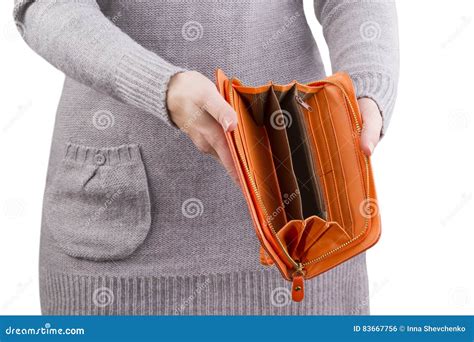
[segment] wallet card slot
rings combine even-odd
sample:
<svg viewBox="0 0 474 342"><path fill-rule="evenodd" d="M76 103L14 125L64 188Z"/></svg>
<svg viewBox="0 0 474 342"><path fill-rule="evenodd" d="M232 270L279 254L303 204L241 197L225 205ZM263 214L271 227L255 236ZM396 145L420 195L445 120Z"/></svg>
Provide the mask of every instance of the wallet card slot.
<svg viewBox="0 0 474 342"><path fill-rule="evenodd" d="M337 222L329 222L322 220L317 217L313 217L305 221L305 227L298 244L296 255L305 263L318 258L336 249L340 246L350 241L351 237Z"/></svg>
<svg viewBox="0 0 474 342"><path fill-rule="evenodd" d="M338 188L341 195L339 198L345 219L343 227L354 236L357 236L363 232L367 224L366 220L367 216L366 211L371 210L374 204L372 200L368 200L368 182L364 184L363 179L366 175L360 166L368 163L360 149L360 143L359 134L361 128L357 118L354 114L351 101L340 87L334 84L330 84L324 87L323 98L326 107L330 113L330 127L336 141L334 148L335 152L334 156L337 157L334 170L339 181ZM357 106L356 100L354 96L353 100ZM334 115L334 113L342 113L339 115Z"/></svg>
<svg viewBox="0 0 474 342"><path fill-rule="evenodd" d="M284 210L286 215L286 220L302 220L303 216L301 195L293 168L291 152L285 127L286 118L279 105L279 102L271 86L260 93L256 93L255 90L246 92L246 88L237 90L242 97L247 106L249 112L257 126L263 126L269 142L273 161L273 165L276 173L279 185L282 207L276 210ZM274 213L269 216L273 217Z"/></svg>
<svg viewBox="0 0 474 342"><path fill-rule="evenodd" d="M286 85L269 85L257 87L243 87L239 81L233 80L230 86L230 104L235 108L239 118L238 128L227 135L236 165L239 169L239 177L254 220L260 241L286 279L312 278L373 245L380 235L379 216L367 217L361 212L360 203L375 196L369 160L360 151L359 143L361 129L360 116L349 76L337 74L331 78L310 85L293 82ZM306 141L310 151L309 158L313 163L312 173L318 182L317 187L325 198L319 201L329 213L323 218L313 215L303 220L289 220L286 211L279 211L278 225L268 214L281 208L282 182L279 178L273 152L274 148L270 135L265 126L268 113L273 113L269 95L271 87L282 104L296 83L295 93L303 98L300 102L294 96L292 103L303 120L303 130L299 133L308 135ZM248 108L251 103L238 93L237 87L244 93L254 95L263 93L264 106L257 110ZM292 154L293 171L298 170ZM254 151L256 142L263 146ZM270 259L263 253L265 263ZM284 105L280 105L280 111L286 110ZM291 153L291 142L287 142ZM268 173L269 177L261 177ZM268 200L269 192L272 200Z"/></svg>
<svg viewBox="0 0 474 342"><path fill-rule="evenodd" d="M283 112L290 117L286 130L290 146L294 168L302 200L303 210L303 214L305 218L315 215L324 219L326 218L325 206L321 187L316 165L313 159L308 132L305 127L304 116L296 99L299 96L295 85L285 93L280 95L280 106Z"/></svg>
<svg viewBox="0 0 474 342"><path fill-rule="evenodd" d="M265 109L265 118L264 123L269 139L272 152L274 165L276 170L280 186L282 200L287 217L287 220L303 220L302 200L296 176L294 170L291 151L286 130L287 118L281 109L277 98L273 88L270 88Z"/></svg>
<svg viewBox="0 0 474 342"><path fill-rule="evenodd" d="M311 138L313 142L314 149L319 158L319 162L322 174L322 180L324 185L328 215L327 216L328 221L342 222L342 214L339 203L337 187L333 170L333 162L331 156L331 151L327 139L326 132L324 128L324 120L327 120L327 116L322 113L325 108L319 101L315 93L313 102L311 98L307 100L312 104L313 111L310 116L308 112L306 114L306 118L309 124Z"/></svg>
<svg viewBox="0 0 474 342"><path fill-rule="evenodd" d="M275 231L281 229L287 222L286 214L284 208L277 174L273 162L273 157L269 139L263 124L263 113L261 119L262 125L257 124L253 113L260 111L264 113L264 106L268 92L261 93L259 99L255 98L254 94L247 94L236 91L238 95L235 100L236 104L239 108L237 111L239 125L241 125L242 143L255 183L264 206L264 214L268 223L272 225Z"/></svg>
<svg viewBox="0 0 474 342"><path fill-rule="evenodd" d="M324 146L323 150L326 154L325 160L329 163L326 165L332 172L325 173L324 177L328 191L328 197L332 199L328 204L330 213L329 220L338 222L353 237L353 229L352 214L349 205L349 196L347 190L347 181L343 169L340 153L339 154L340 146L336 134L331 111L325 88L308 99L308 103L315 108L317 115L317 119L311 126L316 128L314 134L316 138L318 146Z"/></svg>

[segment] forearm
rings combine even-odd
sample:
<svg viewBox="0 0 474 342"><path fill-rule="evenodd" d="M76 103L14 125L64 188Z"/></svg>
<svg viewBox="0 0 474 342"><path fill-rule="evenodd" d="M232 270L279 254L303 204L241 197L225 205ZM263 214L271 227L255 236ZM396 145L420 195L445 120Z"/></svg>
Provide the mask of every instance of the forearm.
<svg viewBox="0 0 474 342"><path fill-rule="evenodd" d="M333 71L347 71L353 79L358 97L369 97L376 102L383 116L383 125L382 134L385 133L391 117L396 97L399 71L398 30L396 10L394 2L390 0L372 1L356 0L352 1L338 0L315 0L315 7L316 15L323 27L323 32L328 45Z"/></svg>
<svg viewBox="0 0 474 342"><path fill-rule="evenodd" d="M166 93L169 80L174 74L182 70L142 47L105 17L96 2L91 0L82 1L66 0L57 1L47 0L38 0L34 1L16 1L14 14L16 19L22 26L24 39L32 49L68 76L121 101L147 111L169 122L166 107Z"/></svg>

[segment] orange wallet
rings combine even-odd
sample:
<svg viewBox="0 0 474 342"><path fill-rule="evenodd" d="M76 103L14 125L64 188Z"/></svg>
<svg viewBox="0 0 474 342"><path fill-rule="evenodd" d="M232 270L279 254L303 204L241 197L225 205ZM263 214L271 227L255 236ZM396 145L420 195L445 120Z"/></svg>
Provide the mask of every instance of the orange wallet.
<svg viewBox="0 0 474 342"><path fill-rule="evenodd" d="M257 234L261 244L260 259L263 265L276 265L284 278L292 282L292 299L300 302L304 297L304 280L312 278L336 266L373 246L379 240L381 228L373 177L369 158L364 155L360 148L361 117L351 79L346 73L337 73L325 79L307 84L301 84L295 81L286 85L269 84L257 87L244 86L238 79L228 79L222 70L217 70L216 75L218 88L221 94L237 113L238 125L234 131L226 133L227 139Z"/></svg>

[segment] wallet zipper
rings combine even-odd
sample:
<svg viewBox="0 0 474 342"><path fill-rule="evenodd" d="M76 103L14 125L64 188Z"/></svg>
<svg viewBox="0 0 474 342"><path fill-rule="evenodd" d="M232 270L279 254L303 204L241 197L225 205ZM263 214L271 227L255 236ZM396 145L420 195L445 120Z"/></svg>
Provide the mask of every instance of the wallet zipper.
<svg viewBox="0 0 474 342"><path fill-rule="evenodd" d="M305 267L314 263L318 262L337 251L343 248L357 239L364 235L368 227L369 222L369 218L366 216L363 231L359 234L343 244L336 248L314 259L302 263L293 259L284 246L271 222L266 222L284 253L287 258L294 266L294 270L291 275L292 285L292 297L294 301L301 301L304 296L304 287ZM265 217L268 217L268 213L251 173L249 167L245 161L245 156L236 142L236 149L240 158L255 195L260 205L264 212ZM341 90L345 99L349 105L355 124L357 133L360 135L361 131L361 125L353 107L349 97L342 86L337 83L329 81L324 81L324 83L331 84ZM369 164L367 156L363 155L366 168L366 198L369 198L370 191L369 190L370 183ZM233 93L232 82L229 82L229 92L230 104L234 109ZM236 140L235 131L230 132L235 142ZM310 109L311 107L298 96ZM278 268L278 263L275 263Z"/></svg>
<svg viewBox="0 0 474 342"><path fill-rule="evenodd" d="M337 251L343 248L359 238L364 235L368 227L369 223L369 217L365 217L364 227L361 233L347 241L343 244L336 248L318 257L308 261L302 263L303 268L311 264L318 262ZM345 90L341 85L335 82L329 81L324 81L324 83L331 84L337 87L342 93L350 108L351 114L352 114L358 135L360 135L362 129L359 120L350 100L350 99ZM370 195L370 183L369 160L367 156L363 154L364 161L366 174L366 199L368 199Z"/></svg>
<svg viewBox="0 0 474 342"><path fill-rule="evenodd" d="M307 103L305 102L301 96L297 95L296 94L295 99L299 105L300 104L302 107L311 112L313 111L312 107Z"/></svg>
<svg viewBox="0 0 474 342"><path fill-rule="evenodd" d="M304 277L305 273L303 263L294 260L288 253L271 222L266 221L282 250L287 258L294 267L295 271L291 273L292 288L291 292L293 301L299 302L303 300L304 296ZM245 161L245 156L244 154L236 143L235 146L248 178L255 195L260 205L264 212L265 217L269 217L268 213L251 173L249 167ZM233 91L232 84L230 84L229 95L231 107L235 108L233 98ZM231 132L233 140L236 142L235 131L235 130ZM279 269L278 263L275 263ZM263 244L262 247L266 249Z"/></svg>
<svg viewBox="0 0 474 342"><path fill-rule="evenodd" d="M245 161L245 156L236 142L236 148L238 152L240 160L241 160L248 178L250 182L255 195L260 205L264 212L265 217L269 217L269 215L257 187L249 168L249 167ZM298 269L299 263L296 262L289 254L278 236L276 231L270 221L265 221L270 228L276 239L278 243L282 249L285 255L293 266ZM235 108L233 98L233 91L232 84L230 81L230 86L229 93L230 103L233 108ZM236 141L235 134L235 130L231 132L234 141Z"/></svg>

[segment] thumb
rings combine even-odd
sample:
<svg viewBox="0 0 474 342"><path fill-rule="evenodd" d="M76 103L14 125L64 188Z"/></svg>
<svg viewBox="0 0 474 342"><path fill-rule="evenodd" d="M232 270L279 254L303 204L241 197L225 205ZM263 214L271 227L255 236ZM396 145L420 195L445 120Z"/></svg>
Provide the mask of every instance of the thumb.
<svg viewBox="0 0 474 342"><path fill-rule="evenodd" d="M371 156L380 139L380 135L382 127L382 117L377 105L373 100L367 98L363 98L358 101L362 116L363 122L363 126L361 134L361 148L365 155Z"/></svg>
<svg viewBox="0 0 474 342"><path fill-rule="evenodd" d="M217 120L226 132L231 131L235 129L237 125L237 116L235 112L232 108L217 91L212 91L207 100L203 108L213 117Z"/></svg>

